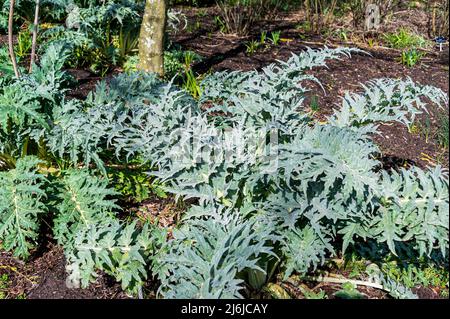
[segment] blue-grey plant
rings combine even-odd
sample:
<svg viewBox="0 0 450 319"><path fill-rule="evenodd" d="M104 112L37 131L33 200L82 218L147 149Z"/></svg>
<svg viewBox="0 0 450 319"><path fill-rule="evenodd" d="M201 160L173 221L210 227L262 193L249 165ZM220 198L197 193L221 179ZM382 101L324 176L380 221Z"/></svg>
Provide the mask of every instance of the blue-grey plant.
<svg viewBox="0 0 450 319"><path fill-rule="evenodd" d="M0 172L0 238L4 249L9 250L13 250L15 256L25 258L29 256L30 250L36 246L37 241L39 234L39 229L41 216L47 212L47 208L44 203L46 195L44 190L45 184L45 177L37 172L38 159L34 157L26 157L16 162L16 168L5 172Z"/></svg>
<svg viewBox="0 0 450 319"><path fill-rule="evenodd" d="M122 223L116 219L107 219L93 224L78 231L72 248L66 252L68 277L67 282L70 287L86 287L97 279L99 270L105 272L120 282L123 290L136 294L142 294L142 287L148 277L149 269L152 259L161 248L166 238L166 231L147 224L142 227L137 227L137 221L127 224Z"/></svg>
<svg viewBox="0 0 450 319"><path fill-rule="evenodd" d="M222 72L207 76L202 85L202 94L198 101L172 83L163 83L153 75L138 73L119 75L108 84L101 82L85 101L68 100L54 94L56 85L39 79L39 83L50 83L45 93L21 98L15 81L0 88L0 99L5 107L0 110L0 129L9 129L8 123L15 123L24 130L18 132L44 144L52 158L46 164L61 161L62 177L55 176L60 193L56 200L56 236L66 250L71 285L84 287L95 280L99 269L111 275L130 291L138 292L151 272L161 281L160 294L168 298L237 298L245 296L244 283L260 288L277 266L286 278L293 273L304 274L315 269L329 257L369 242L395 255L405 252L428 259L438 254L448 259L449 201L447 172L439 167L432 170L415 168L397 171L384 171L378 156L380 152L373 139L378 123L394 121L409 125L417 114L428 109L422 98L427 98L442 107L449 104L446 96L438 89L416 84L411 80L376 80L364 86L361 94L345 94L341 109L330 115L326 123L316 123L309 115L304 101L307 81L319 81L306 73L309 68L325 65L326 58L337 59L360 51L351 49L310 50L264 68L260 72ZM120 222L115 215L116 207L105 178L91 176L118 162L134 162L154 168L147 174L157 177L165 190L179 199L191 199L193 203L173 232L173 238L165 243L165 233L157 227ZM20 156L14 143L5 144L12 135L4 134L0 136L0 150L13 149L17 152L9 152L14 159ZM0 200L9 203L11 198L5 195ZM47 106L54 100L50 113Z"/></svg>
<svg viewBox="0 0 450 319"><path fill-rule="evenodd" d="M168 242L163 249L167 251L159 255L157 262L159 267L154 267L162 282L159 291L164 298L193 298L204 299L241 298L244 280L238 277L245 271L264 271L258 264L259 259L264 255L273 255L270 242L278 240L273 236L273 225L269 223L258 227L259 220L257 216L244 219L240 212L230 210L224 207L197 207L193 215L191 215L181 228L174 231L174 239Z"/></svg>

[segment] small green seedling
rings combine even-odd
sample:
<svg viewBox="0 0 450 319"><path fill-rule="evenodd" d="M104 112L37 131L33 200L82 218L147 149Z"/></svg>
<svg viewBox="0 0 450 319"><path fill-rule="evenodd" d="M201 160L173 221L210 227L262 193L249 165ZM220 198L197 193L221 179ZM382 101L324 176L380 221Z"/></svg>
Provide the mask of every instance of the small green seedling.
<svg viewBox="0 0 450 319"><path fill-rule="evenodd" d="M315 95L311 97L311 101L310 106L312 112L315 113L319 111L319 100L317 96Z"/></svg>
<svg viewBox="0 0 450 319"><path fill-rule="evenodd" d="M317 293L311 290L304 289L300 288L303 294L306 299L327 299L327 297L326 293L322 290L320 289Z"/></svg>
<svg viewBox="0 0 450 319"><path fill-rule="evenodd" d="M262 31L261 33L260 40L260 44L265 44L266 42L267 37L267 33L266 31Z"/></svg>
<svg viewBox="0 0 450 319"><path fill-rule="evenodd" d="M201 9L197 12L197 16L201 18L203 18L207 16L208 14L207 10L205 9Z"/></svg>
<svg viewBox="0 0 450 319"><path fill-rule="evenodd" d="M416 65L425 55L425 54L415 49L411 49L402 52L400 58L400 63L410 68Z"/></svg>
<svg viewBox="0 0 450 319"><path fill-rule="evenodd" d="M220 16L215 16L214 18L214 22L216 26L222 34L227 32L227 27L224 21L223 20Z"/></svg>
<svg viewBox="0 0 450 319"><path fill-rule="evenodd" d="M281 36L281 31L273 31L275 32L271 32L271 34L270 41L274 44L272 45L278 46L279 42L280 44Z"/></svg>
<svg viewBox="0 0 450 319"><path fill-rule="evenodd" d="M250 41L245 44L246 48L246 53L251 56L251 55L255 54L260 45L261 44L257 41L253 40L251 41Z"/></svg>
<svg viewBox="0 0 450 319"><path fill-rule="evenodd" d="M338 291L334 294L337 298L344 299L363 299L364 295L357 290L357 286L351 282L347 282L342 285L342 289Z"/></svg>

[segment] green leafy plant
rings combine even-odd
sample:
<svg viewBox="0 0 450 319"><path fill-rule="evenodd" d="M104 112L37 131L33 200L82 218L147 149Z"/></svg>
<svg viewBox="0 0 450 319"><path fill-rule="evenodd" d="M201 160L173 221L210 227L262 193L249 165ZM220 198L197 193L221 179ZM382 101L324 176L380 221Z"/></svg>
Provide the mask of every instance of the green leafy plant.
<svg viewBox="0 0 450 319"><path fill-rule="evenodd" d="M114 40L116 40L113 38L113 43L117 46L119 55L120 61L125 61L129 55L136 53L138 49L139 33L139 29L136 24L134 27L133 25L130 27L123 27L125 26L120 27L119 32L117 36L117 44Z"/></svg>
<svg viewBox="0 0 450 319"><path fill-rule="evenodd" d="M322 290L320 288L319 292L316 293L312 291L309 291L305 289L301 289L303 294L304 295L306 299L327 299L327 297L326 293Z"/></svg>
<svg viewBox="0 0 450 319"><path fill-rule="evenodd" d="M369 38L367 39L367 43L369 47L369 48L373 48L377 46L378 44L378 42L373 38Z"/></svg>
<svg viewBox="0 0 450 319"><path fill-rule="evenodd" d="M110 220L115 216L112 214L120 208L114 204L112 197L117 194L106 187L109 181L91 176L87 170L68 170L60 182L62 191L60 195L60 200L57 205L58 213L54 220L54 228L53 228L55 239L62 245L67 246L71 246L77 233L82 229L88 229L90 225L99 223L105 220Z"/></svg>
<svg viewBox="0 0 450 319"><path fill-rule="evenodd" d="M121 283L123 289L132 293L142 295L142 287L147 277L147 265L151 256L157 252L165 240L165 232L152 227L147 224L141 229L137 228L136 221L128 225L124 225L117 221L105 221L90 225L77 234L73 247L66 255L68 262L67 270L69 274L67 282L73 287L87 287L89 283L94 282L97 276L97 272L101 270L112 276ZM158 234L152 232L157 230Z"/></svg>
<svg viewBox="0 0 450 319"><path fill-rule="evenodd" d="M393 297L397 299L418 299L417 295L416 295L408 288L404 286L401 282L394 280L387 275L383 273L381 269L375 264L369 264L366 269L366 273L369 277L369 281L380 284L383 288L385 290Z"/></svg>
<svg viewBox="0 0 450 319"><path fill-rule="evenodd" d="M34 68L34 72L28 77L7 80L0 89L0 167L14 167L16 159L28 155L37 155L43 158L48 157L47 148L41 137L40 132L50 129L50 124L53 118L52 107L60 102L64 92L63 85L68 79L66 73L61 70L65 57L65 49L60 46L50 46L46 53L42 55L40 66Z"/></svg>
<svg viewBox="0 0 450 319"><path fill-rule="evenodd" d="M253 40L251 41L250 41L245 44L246 48L246 53L251 56L252 55L254 55L260 46L260 43L257 41Z"/></svg>
<svg viewBox="0 0 450 319"><path fill-rule="evenodd" d="M185 82L183 86L185 90L191 94L195 99L198 99L201 95L201 89L198 81L192 70L191 69L185 72Z"/></svg>
<svg viewBox="0 0 450 319"><path fill-rule="evenodd" d="M384 35L384 40L388 46L396 49L400 49L423 48L428 46L428 42L422 37L411 32L406 29L402 28L398 32L394 33L388 33Z"/></svg>
<svg viewBox="0 0 450 319"><path fill-rule="evenodd" d="M0 277L0 300L2 299L6 299L7 293L6 295L5 291L8 287L10 282L9 283L9 278L7 274L2 274Z"/></svg>
<svg viewBox="0 0 450 319"><path fill-rule="evenodd" d="M167 196L160 185L154 181L150 180L144 169L124 169L111 169L108 173L110 183L115 189L117 191L127 198L131 198L136 201L140 202L150 197L150 195L155 194L159 197L165 198Z"/></svg>
<svg viewBox="0 0 450 319"><path fill-rule="evenodd" d="M197 56L189 51L185 53L184 59L185 57L184 66L184 81L183 88L192 95L194 99L198 99L201 95L201 89L199 83L199 82L192 69L192 65L196 57Z"/></svg>
<svg viewBox="0 0 450 319"><path fill-rule="evenodd" d="M413 288L419 285L426 287L437 287L443 291L448 290L448 285L449 279L448 274L445 270L445 266L435 265L428 265L420 261L416 264L409 264L405 266L395 261L389 261L382 264L381 269L385 275L395 281L403 284L407 288Z"/></svg>
<svg viewBox="0 0 450 319"><path fill-rule="evenodd" d="M2 46L1 48L0 46L0 73L2 76L0 81L3 82L7 80L7 78L12 78L14 74L14 72L11 61L9 55L8 49L6 46ZM20 59L17 59L18 62L20 62Z"/></svg>
<svg viewBox="0 0 450 319"><path fill-rule="evenodd" d="M320 107L319 104L318 99L319 98L315 95L311 97L311 101L310 108L311 106L311 111L314 113L318 112Z"/></svg>
<svg viewBox="0 0 450 319"><path fill-rule="evenodd" d="M15 256L25 258L29 256L30 250L36 246L37 241L39 234L39 228L41 215L45 214L47 209L43 201L46 195L44 190L45 184L45 177L37 172L37 165L40 161L33 157L26 157L17 161L15 169L4 172L0 172L0 236L3 248L7 250L13 250Z"/></svg>
<svg viewBox="0 0 450 319"><path fill-rule="evenodd" d="M281 36L281 31L273 31L275 32L271 32L269 40L271 41L273 45L278 46L280 42Z"/></svg>
<svg viewBox="0 0 450 319"><path fill-rule="evenodd" d="M164 52L164 67L165 73L164 77L168 80L171 80L175 78L176 81L182 79L187 75L185 74L192 69L193 64L201 61L202 57L194 52L190 51L186 51L179 49L174 49Z"/></svg>
<svg viewBox="0 0 450 319"><path fill-rule="evenodd" d="M2 80L0 92L0 145L2 168L0 179L0 238L7 249L25 257L35 245L41 216L49 210L55 226L53 230L65 252L70 286L85 287L102 272L112 277L131 293L142 296L142 287L151 274L160 281L159 295L168 298L240 298L265 289L274 273L304 275L324 264L329 257L365 249L373 255L403 256L430 261L448 258L449 202L447 171L438 166L431 169L412 168L388 171L384 169L373 137L380 123L397 122L408 126L429 107L423 99L442 107L449 104L446 94L437 88L417 84L410 79L377 79L363 85L359 93L345 93L340 109L328 115L326 123L315 123L305 100L309 82L319 80L307 72L314 67L325 66L327 60L347 57L361 50L347 48L308 50L263 68L247 72L227 71L209 74L198 84L202 93L197 99L172 82L166 83L154 74L130 72L99 83L85 100L64 99L62 66L65 60L56 57L64 52L53 47L28 78ZM185 202L187 208L170 234L155 224L119 220L113 181L107 178L112 169L133 164L145 168L151 182L156 181L165 193ZM371 280L398 298L415 296L404 285L372 269ZM18 197L29 207L21 213L30 221L24 224L10 218L17 213L14 202ZM191 67L192 58L184 59L185 70ZM38 155L43 164L29 158L29 154ZM36 143L31 149L26 140ZM19 90L28 85L32 90Z"/></svg>
<svg viewBox="0 0 450 319"><path fill-rule="evenodd" d="M124 63L123 64L123 68L126 73L132 73L137 71L137 66L139 62L139 57L136 55L132 55L128 57L127 57Z"/></svg>
<svg viewBox="0 0 450 319"><path fill-rule="evenodd" d="M136 51L137 47L140 26L142 17L138 13L143 7L144 3L129 1L117 3L113 0L109 0L102 3L93 3L85 7L74 6L68 7L69 11L67 15L65 25L57 25L42 32L41 38L45 41L45 45L41 46L45 51L45 47L53 43L63 43L70 48L71 53L66 62L70 67L87 67L93 72L99 74L104 75L110 70L112 66L123 64L126 59L126 56ZM126 26L123 21L127 21Z"/></svg>
<svg viewBox="0 0 450 319"><path fill-rule="evenodd" d="M429 142L431 137L432 137L432 126L430 117L427 113L423 121L416 121L417 124L412 124L411 128L410 126L410 132L419 134L425 138L425 142L427 143Z"/></svg>
<svg viewBox="0 0 450 319"><path fill-rule="evenodd" d="M363 299L364 297L357 289L356 285L351 283L352 282L347 282L342 285L342 289L338 291L334 294L337 298L344 299Z"/></svg>
<svg viewBox="0 0 450 319"><path fill-rule="evenodd" d="M418 63L419 63L421 59L425 56L425 54L415 49L411 49L406 51L402 51L400 58L400 63L408 67L413 67Z"/></svg>
<svg viewBox="0 0 450 319"><path fill-rule="evenodd" d="M312 29L311 24L309 21L306 21L302 22L296 25L296 29L301 30L305 32L311 32Z"/></svg>
<svg viewBox="0 0 450 319"><path fill-rule="evenodd" d="M32 42L30 34L28 31L22 31L18 33L17 40L17 44L15 47L15 52L18 59L22 59L28 55L31 51Z"/></svg>
<svg viewBox="0 0 450 319"><path fill-rule="evenodd" d="M262 45L266 43L267 36L267 32L266 31L262 31L260 37L260 44L262 44Z"/></svg>

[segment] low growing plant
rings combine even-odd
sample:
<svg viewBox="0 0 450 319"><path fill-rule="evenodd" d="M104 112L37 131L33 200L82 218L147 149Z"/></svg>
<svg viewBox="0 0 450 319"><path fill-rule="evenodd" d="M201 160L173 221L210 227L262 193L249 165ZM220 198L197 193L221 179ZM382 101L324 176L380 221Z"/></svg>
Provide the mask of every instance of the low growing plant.
<svg viewBox="0 0 450 319"><path fill-rule="evenodd" d="M274 31L273 33L272 31L269 39L272 43L273 45L278 46L280 42L281 36L281 31Z"/></svg>
<svg viewBox="0 0 450 319"><path fill-rule="evenodd" d="M425 56L425 54L415 49L411 49L406 51L402 51L400 58L400 63L408 67L413 67L418 63L419 63L421 59Z"/></svg>
<svg viewBox="0 0 450 319"><path fill-rule="evenodd" d="M396 49L406 49L419 48L423 48L428 46L428 42L422 37L413 33L407 29L401 28L398 32L394 33L388 33L384 35L384 40L389 47Z"/></svg>
<svg viewBox="0 0 450 319"><path fill-rule="evenodd" d="M254 40L251 40L245 44L246 48L246 53L251 56L255 54L260 46L260 43Z"/></svg>

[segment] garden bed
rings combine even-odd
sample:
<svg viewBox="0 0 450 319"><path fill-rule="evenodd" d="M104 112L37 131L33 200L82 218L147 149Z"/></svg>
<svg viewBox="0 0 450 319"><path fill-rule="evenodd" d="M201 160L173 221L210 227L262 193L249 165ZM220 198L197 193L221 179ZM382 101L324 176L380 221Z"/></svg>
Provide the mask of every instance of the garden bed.
<svg viewBox="0 0 450 319"><path fill-rule="evenodd" d="M189 32L185 30L171 37L172 42L179 45L185 50L191 50L202 56L203 60L194 66L194 70L200 73L211 71L234 70L246 71L261 68L278 60L286 61L293 53L298 54L309 48L337 47L343 44L324 37L307 34L297 28L298 21L293 17L270 21L255 25L248 37L227 36L217 32L210 33L214 23L207 16L199 18L196 10L188 9L186 13L190 22L199 21L201 26L197 30ZM316 68L308 72L320 79L324 91L317 85L310 83L311 93L307 95L307 102L315 111L314 116L317 121L325 121L339 105L341 98L347 90L358 91L360 84L376 78L410 78L417 83L436 86L449 95L449 79L448 46L443 52L433 49L422 62L410 69L397 61L398 51L381 48L370 48L359 46L369 54L357 53L350 59L328 61L328 68ZM69 289L66 285L66 263L62 248L56 245L50 234L50 228L46 227L39 250L34 251L29 262L24 263L14 258L8 253L0 251L0 276L7 274L4 287L0 286L2 292L9 298L65 298L76 299L93 298L97 299L130 298L121 289L120 284L102 273L98 280L87 289ZM400 124L381 124L380 135L373 137L381 151L383 163L386 169L396 169L413 165L422 167L441 165L448 168L449 152L440 139L442 118L448 116L448 110L442 110L431 104L428 115L419 115L417 123L411 130ZM102 78L84 70L71 69L67 70L79 83L67 93L68 97L81 99L86 97L100 80L107 79L123 71L117 68ZM278 46L270 46L251 55L247 54L245 44L252 38L257 38L263 29L268 31L273 30L280 30L282 40ZM148 206L156 205L155 211L167 217L167 226L172 224L177 219L175 211L171 216L159 201L149 201L131 204L132 210L139 211ZM316 293L320 289L330 298L334 298L334 293L342 287L331 283L303 282L304 288ZM413 289L420 298L441 298L437 288L419 286ZM280 283L294 298L304 298L304 292L298 288L300 284ZM387 294L377 289L365 287L359 290L368 298L388 298ZM156 296L157 285L150 280L145 289L146 296L151 298ZM348 271L334 269L337 274L348 277ZM0 35L0 46L5 44L5 37ZM355 47L359 45L346 43L343 45Z"/></svg>
<svg viewBox="0 0 450 319"><path fill-rule="evenodd" d="M185 30L170 37L173 43L179 45L185 50L190 50L202 56L203 61L194 65L194 70L201 72L231 70L247 71L261 68L279 60L285 61L294 53L298 54L308 48L336 47L338 46L359 47L367 53L354 54L352 58L329 62L327 68L316 68L309 73L320 79L323 89L316 85L311 87L318 104L316 116L318 120L323 120L337 108L345 91L358 91L362 84L373 79L384 78L404 79L409 78L418 83L437 87L449 94L449 49L447 45L441 53L437 47L429 51L425 59L417 65L411 68L398 63L399 50L384 48L369 48L365 45L344 43L325 37L306 33L296 27L299 14L292 13L288 16L257 24L246 37L224 35L219 32L210 33L215 27L210 15L203 17L198 17L198 9L185 9L189 25L193 25L195 21L200 21L201 26L199 30L189 32ZM408 163L424 167L428 165L441 165L448 167L448 149L442 147L438 138L442 117L448 117L448 110L439 109L431 104L429 118L426 113L418 118L417 129L411 132L403 126L394 123L385 125L381 129L382 135L374 137L389 164L393 159L402 165ZM246 52L245 44L252 38L258 39L262 30L282 30L282 40L278 46L271 46L250 56ZM68 70L80 83L68 94L72 97L83 98L94 88L96 83L103 79L85 70ZM425 27L415 27L415 20L411 22L405 21L399 25L411 27L423 31ZM107 75L106 79L122 71L118 69ZM392 29L400 20L395 20L395 25L389 25L388 29ZM410 11L409 15L401 14L406 18L415 13ZM215 10L204 8L207 12ZM422 127L426 125L430 128Z"/></svg>

